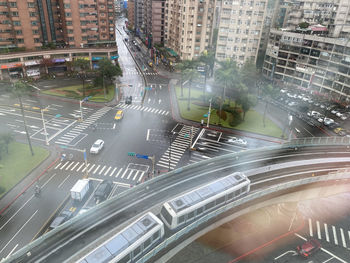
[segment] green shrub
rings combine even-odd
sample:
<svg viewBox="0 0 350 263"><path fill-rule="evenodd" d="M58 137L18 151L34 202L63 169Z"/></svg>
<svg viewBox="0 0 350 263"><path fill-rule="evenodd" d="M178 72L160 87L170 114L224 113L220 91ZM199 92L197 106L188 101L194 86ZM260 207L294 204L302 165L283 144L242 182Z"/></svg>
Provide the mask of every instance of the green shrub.
<svg viewBox="0 0 350 263"><path fill-rule="evenodd" d="M227 118L227 114L223 109L221 112L221 117L220 115L220 111L218 110L217 109L216 113L221 119L225 121Z"/></svg>
<svg viewBox="0 0 350 263"><path fill-rule="evenodd" d="M241 112L242 113L241 109L237 109L233 110L233 111L230 116L229 124L232 128L233 127L240 124L243 120L242 121L242 116Z"/></svg>

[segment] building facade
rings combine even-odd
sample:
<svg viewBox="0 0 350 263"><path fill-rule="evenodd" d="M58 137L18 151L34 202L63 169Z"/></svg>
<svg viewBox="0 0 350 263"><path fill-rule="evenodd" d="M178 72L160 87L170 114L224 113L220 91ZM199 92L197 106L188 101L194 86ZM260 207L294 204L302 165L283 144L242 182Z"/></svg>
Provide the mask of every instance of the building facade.
<svg viewBox="0 0 350 263"><path fill-rule="evenodd" d="M134 30L135 30L135 0L129 0L127 6L128 13L127 11L128 19L128 25L129 29Z"/></svg>
<svg viewBox="0 0 350 263"><path fill-rule="evenodd" d="M256 63L261 38L266 14L267 4L267 0L253 0L249 1L241 0L227 0L220 2L222 3L219 21L217 45L216 48L216 58L219 60L223 60L229 58L236 60L239 66L243 65L246 61L251 60Z"/></svg>
<svg viewBox="0 0 350 263"><path fill-rule="evenodd" d="M154 43L159 44L164 44L165 19L165 0L144 0L144 20L145 24L144 31L144 36L146 41L146 45L150 48Z"/></svg>
<svg viewBox="0 0 350 263"><path fill-rule="evenodd" d="M210 49L213 30L213 25L216 2L215 0L211 1L197 0L192 1L180 0L166 0L165 21L165 46L176 52L181 59L192 59L197 57L205 50Z"/></svg>
<svg viewBox="0 0 350 263"><path fill-rule="evenodd" d="M349 39L325 37L314 35L303 34L273 29L270 33L268 45L266 53L262 72L268 78L274 81L278 81L285 86L288 85L292 87L301 88L320 93L330 98L347 101L350 100L350 43Z"/></svg>
<svg viewBox="0 0 350 263"><path fill-rule="evenodd" d="M0 41L2 50L6 52L13 50L23 49L28 50L37 50L48 44L52 47L82 47L100 45L115 45L115 9L113 0L99 0L97 4L96 1L92 0L31 0L24 1L2 0L0 3L0 28L1 36Z"/></svg>

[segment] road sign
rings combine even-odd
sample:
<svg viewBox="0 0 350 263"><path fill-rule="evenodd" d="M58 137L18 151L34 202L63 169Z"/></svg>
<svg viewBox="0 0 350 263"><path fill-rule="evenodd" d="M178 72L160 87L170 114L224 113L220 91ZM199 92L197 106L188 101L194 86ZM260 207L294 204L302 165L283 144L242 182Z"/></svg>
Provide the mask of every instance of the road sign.
<svg viewBox="0 0 350 263"><path fill-rule="evenodd" d="M208 114L204 114L203 117L207 118L208 116Z"/></svg>
<svg viewBox="0 0 350 263"><path fill-rule="evenodd" d="M58 146L64 149L68 147L64 145L63 145L60 145Z"/></svg>
<svg viewBox="0 0 350 263"><path fill-rule="evenodd" d="M189 136L189 134L185 134L184 137L184 138L188 138Z"/></svg>
<svg viewBox="0 0 350 263"><path fill-rule="evenodd" d="M151 88L153 87L145 87L145 90L149 90L148 91L153 89Z"/></svg>
<svg viewBox="0 0 350 263"><path fill-rule="evenodd" d="M61 114L56 114L55 117L58 118L62 116Z"/></svg>
<svg viewBox="0 0 350 263"><path fill-rule="evenodd" d="M146 155L136 154L136 157L139 158L148 159L148 156Z"/></svg>
<svg viewBox="0 0 350 263"><path fill-rule="evenodd" d="M134 152L128 152L128 156L135 156L137 154Z"/></svg>
<svg viewBox="0 0 350 263"><path fill-rule="evenodd" d="M87 160L86 150L85 152L84 150L84 160Z"/></svg>

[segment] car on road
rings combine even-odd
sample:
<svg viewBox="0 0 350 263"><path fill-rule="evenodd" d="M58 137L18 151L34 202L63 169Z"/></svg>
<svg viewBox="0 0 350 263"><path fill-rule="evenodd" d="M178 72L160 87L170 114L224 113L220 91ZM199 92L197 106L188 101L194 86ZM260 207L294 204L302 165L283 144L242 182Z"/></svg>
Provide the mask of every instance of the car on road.
<svg viewBox="0 0 350 263"><path fill-rule="evenodd" d="M305 258L308 258L315 253L321 248L321 246L320 242L315 239L309 239L309 240L302 244L303 245L297 246L297 253L301 256Z"/></svg>
<svg viewBox="0 0 350 263"><path fill-rule="evenodd" d="M324 125L328 126L329 125L332 123L334 123L334 120L330 118L325 117L323 121Z"/></svg>
<svg viewBox="0 0 350 263"><path fill-rule="evenodd" d="M339 123L335 122L330 124L327 126L331 129L334 129L339 127L341 125Z"/></svg>
<svg viewBox="0 0 350 263"><path fill-rule="evenodd" d="M231 137L231 138L227 140L227 142L241 145L247 145L247 141L243 139L235 137Z"/></svg>
<svg viewBox="0 0 350 263"><path fill-rule="evenodd" d="M95 201L99 203L100 203L106 200L110 193L113 187L113 183L112 182L108 180L104 180L101 184L98 185L94 194Z"/></svg>
<svg viewBox="0 0 350 263"><path fill-rule="evenodd" d="M126 105L131 104L132 104L132 96L127 96L125 100L125 104L128 104Z"/></svg>
<svg viewBox="0 0 350 263"><path fill-rule="evenodd" d="M115 119L116 120L121 120L122 119L124 114L123 110L119 110L116 112Z"/></svg>
<svg viewBox="0 0 350 263"><path fill-rule="evenodd" d="M104 141L100 139L96 140L95 142L90 149L90 153L97 154L101 151L104 145Z"/></svg>
<svg viewBox="0 0 350 263"><path fill-rule="evenodd" d="M66 210L65 210L55 218L52 222L49 227L50 230L54 229L60 225L67 221L71 218L73 217L73 212Z"/></svg>

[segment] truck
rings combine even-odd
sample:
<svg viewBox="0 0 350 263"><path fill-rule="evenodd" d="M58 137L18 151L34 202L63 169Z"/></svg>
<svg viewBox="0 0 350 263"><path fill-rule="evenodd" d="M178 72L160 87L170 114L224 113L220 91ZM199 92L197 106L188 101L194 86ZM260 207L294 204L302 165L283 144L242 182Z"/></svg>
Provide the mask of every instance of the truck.
<svg viewBox="0 0 350 263"><path fill-rule="evenodd" d="M70 193L71 191L71 196L74 201L79 201L79 202L83 200L87 192L89 191L90 187L90 180L88 179L80 179L82 180L78 180L76 184L71 188Z"/></svg>

